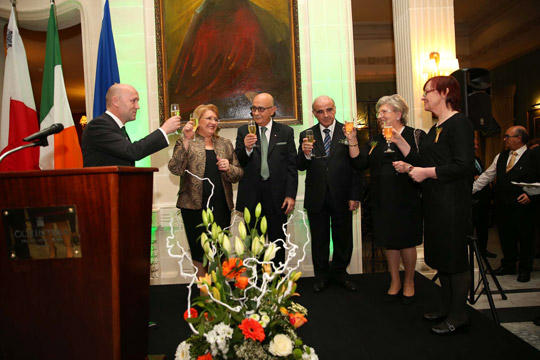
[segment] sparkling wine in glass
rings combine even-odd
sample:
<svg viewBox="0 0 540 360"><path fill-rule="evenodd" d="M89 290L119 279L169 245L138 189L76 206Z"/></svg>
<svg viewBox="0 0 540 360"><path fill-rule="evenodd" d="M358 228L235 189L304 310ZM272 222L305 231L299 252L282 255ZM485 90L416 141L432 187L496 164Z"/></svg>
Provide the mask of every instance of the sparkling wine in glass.
<svg viewBox="0 0 540 360"><path fill-rule="evenodd" d="M256 122L252 119L250 119L248 123L248 132L251 134L256 134L257 127ZM256 144L254 144L253 147L258 147L258 145Z"/></svg>
<svg viewBox="0 0 540 360"><path fill-rule="evenodd" d="M248 124L248 130L250 134L256 134L256 124L254 120L250 120Z"/></svg>
<svg viewBox="0 0 540 360"><path fill-rule="evenodd" d="M314 141L314 135L313 130L309 129L307 130L306 131L306 137L308 142L313 143Z"/></svg>
<svg viewBox="0 0 540 360"><path fill-rule="evenodd" d="M354 126L354 122L352 120L350 121L346 121L345 124L345 130L347 134L350 134L353 130Z"/></svg>
<svg viewBox="0 0 540 360"><path fill-rule="evenodd" d="M390 147L391 142L390 140L392 136L392 131L393 127L391 126L385 125L383 129L383 134L386 140L387 144L387 148L385 151L385 153L394 153L394 152Z"/></svg>
<svg viewBox="0 0 540 360"><path fill-rule="evenodd" d="M180 116L180 109L179 104L174 103L170 105L170 109L171 117L176 116Z"/></svg>
<svg viewBox="0 0 540 360"><path fill-rule="evenodd" d="M170 105L170 109L171 117L176 116L180 116L180 108L179 104L173 103ZM175 130L177 131L175 132L178 136L179 133L179 130Z"/></svg>

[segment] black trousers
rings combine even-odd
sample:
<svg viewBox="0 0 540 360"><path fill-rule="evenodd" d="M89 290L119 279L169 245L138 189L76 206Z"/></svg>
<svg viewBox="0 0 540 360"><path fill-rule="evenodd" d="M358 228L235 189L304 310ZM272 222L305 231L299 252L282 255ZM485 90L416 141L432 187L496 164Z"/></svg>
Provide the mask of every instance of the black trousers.
<svg viewBox="0 0 540 360"><path fill-rule="evenodd" d="M520 270L532 271L534 259L534 244L533 240L534 234L533 213L534 211L531 205L522 205L517 203L512 205L502 204L496 204L496 220L500 242L503 253L503 257L501 265L504 267L514 268L518 262Z"/></svg>
<svg viewBox="0 0 540 360"><path fill-rule="evenodd" d="M276 208L273 197L273 191L269 181L265 181L261 180L259 183L259 189L256 203L260 202L262 206L261 217L266 215L267 225L267 239L272 242L278 239L282 239L286 241L285 233L283 230L283 226L287 221L287 215L285 215L285 209ZM281 249L277 252L273 261L276 266L285 261L285 251L283 243L279 242L278 245ZM249 209L251 216L251 220L250 227L253 227L255 223L255 208ZM259 220L258 228L259 234L261 234L260 227L260 222ZM238 210L243 212L243 208Z"/></svg>
<svg viewBox="0 0 540 360"><path fill-rule="evenodd" d="M314 267L315 276L318 281L328 281L332 278L339 282L344 281L347 274L346 269L350 262L353 249L352 214L347 208L336 206L333 201L328 188L325 195L324 204L320 212L314 212L308 211L308 214L311 236L312 259ZM332 237L333 249L332 261L330 265L330 240Z"/></svg>

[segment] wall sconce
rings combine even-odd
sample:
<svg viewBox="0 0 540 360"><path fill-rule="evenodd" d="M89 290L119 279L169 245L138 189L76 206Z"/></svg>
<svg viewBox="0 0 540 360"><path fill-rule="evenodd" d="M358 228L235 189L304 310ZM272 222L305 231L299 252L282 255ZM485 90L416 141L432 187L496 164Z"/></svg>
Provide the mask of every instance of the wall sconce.
<svg viewBox="0 0 540 360"><path fill-rule="evenodd" d="M459 69L459 63L457 59L441 58L439 52L431 52L429 56L429 60L424 60L423 73L428 75L428 79L435 76L445 76L449 75L456 70Z"/></svg>
<svg viewBox="0 0 540 360"><path fill-rule="evenodd" d="M540 101L539 103L533 104L532 107L533 108L537 109L540 108Z"/></svg>
<svg viewBox="0 0 540 360"><path fill-rule="evenodd" d="M368 125L367 121L367 117L366 116L362 116L362 114L358 114L356 120L356 127L359 129L366 128Z"/></svg>

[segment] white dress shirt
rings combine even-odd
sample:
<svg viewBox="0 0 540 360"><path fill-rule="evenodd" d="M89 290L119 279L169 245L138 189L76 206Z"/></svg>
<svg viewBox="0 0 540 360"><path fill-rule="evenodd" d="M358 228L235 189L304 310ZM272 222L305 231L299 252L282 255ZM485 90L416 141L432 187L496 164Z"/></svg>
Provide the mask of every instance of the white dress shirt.
<svg viewBox="0 0 540 360"><path fill-rule="evenodd" d="M492 163L478 178L478 179L474 181L473 186L473 194L481 190L490 183L495 180L496 176L496 168L498 160L500 154L501 153L497 154ZM526 145L523 146L516 150L516 155L514 165L518 162L521 156L527 149ZM509 163L511 156L508 156L507 164Z"/></svg>

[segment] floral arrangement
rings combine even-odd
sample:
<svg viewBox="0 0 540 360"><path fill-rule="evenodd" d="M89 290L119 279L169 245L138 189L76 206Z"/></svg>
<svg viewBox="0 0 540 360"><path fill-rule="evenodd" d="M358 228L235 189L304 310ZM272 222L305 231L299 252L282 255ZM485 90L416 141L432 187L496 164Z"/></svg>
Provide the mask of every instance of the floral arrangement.
<svg viewBox="0 0 540 360"><path fill-rule="evenodd" d="M258 204L255 210L255 225L250 229L251 213L245 208L244 221L238 224L238 236L231 242L232 234L227 230L223 230L214 222L211 210L202 210L203 225L206 229L200 240L205 253L204 265L209 270L205 276L198 277L194 275L190 288L195 282L201 293L190 305L188 297L188 309L183 313L194 334L178 345L175 360L244 359L308 359L313 360L318 359L314 349L304 344L296 333L296 329L306 323L307 309L292 301L292 296L299 296L295 292L301 273L296 271L297 267L289 265L292 258L290 254L284 264L275 265L272 261L279 249L279 241L291 252L290 243L282 240L266 243L265 238L267 222L265 217L260 217L262 205ZM260 236L256 229L258 223L261 230Z"/></svg>

